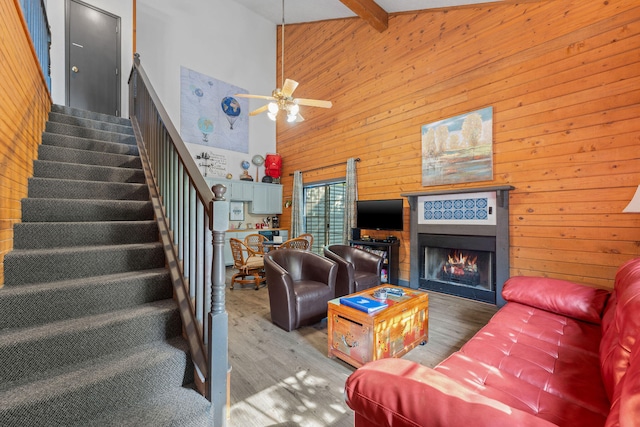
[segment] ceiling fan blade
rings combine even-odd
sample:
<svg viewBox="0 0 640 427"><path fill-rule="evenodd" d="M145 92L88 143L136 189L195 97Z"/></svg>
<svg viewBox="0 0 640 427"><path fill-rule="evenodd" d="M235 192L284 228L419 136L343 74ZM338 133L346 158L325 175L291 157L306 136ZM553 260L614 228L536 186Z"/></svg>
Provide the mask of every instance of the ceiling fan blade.
<svg viewBox="0 0 640 427"><path fill-rule="evenodd" d="M299 113L298 112L296 122L301 122L305 120L303 116Z"/></svg>
<svg viewBox="0 0 640 427"><path fill-rule="evenodd" d="M332 102L330 101L320 100L310 99L296 98L295 101L298 105L311 106L316 107L327 108L331 108L332 106Z"/></svg>
<svg viewBox="0 0 640 427"><path fill-rule="evenodd" d="M299 83L295 81L290 79L286 79L283 86L282 90L282 94L286 97L290 97L297 87Z"/></svg>
<svg viewBox="0 0 640 427"><path fill-rule="evenodd" d="M249 115L250 116L254 116L259 114L268 110L268 105L265 105L261 107L250 112Z"/></svg>
<svg viewBox="0 0 640 427"><path fill-rule="evenodd" d="M273 100L275 99L271 96L256 95L248 94L244 94L240 93L242 94L236 94L233 96L238 97L245 98L262 99L269 100Z"/></svg>

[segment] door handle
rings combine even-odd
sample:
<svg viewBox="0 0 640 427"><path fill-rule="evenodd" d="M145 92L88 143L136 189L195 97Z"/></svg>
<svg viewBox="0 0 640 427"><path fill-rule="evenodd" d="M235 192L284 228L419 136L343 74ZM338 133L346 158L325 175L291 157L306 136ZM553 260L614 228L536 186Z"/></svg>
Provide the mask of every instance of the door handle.
<svg viewBox="0 0 640 427"><path fill-rule="evenodd" d="M74 73L78 73L79 71L79 70L77 66L73 66L72 69L72 70Z"/></svg>

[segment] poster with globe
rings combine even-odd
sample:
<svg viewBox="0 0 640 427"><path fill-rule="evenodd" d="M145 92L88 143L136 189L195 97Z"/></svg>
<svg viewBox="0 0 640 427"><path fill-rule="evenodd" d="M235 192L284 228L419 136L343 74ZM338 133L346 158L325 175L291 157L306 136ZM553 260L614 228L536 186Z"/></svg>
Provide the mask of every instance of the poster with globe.
<svg viewBox="0 0 640 427"><path fill-rule="evenodd" d="M184 142L245 153L249 152L248 123L248 99L233 96L238 93L249 93L246 90L181 66L181 97L181 116L180 120L181 134Z"/></svg>

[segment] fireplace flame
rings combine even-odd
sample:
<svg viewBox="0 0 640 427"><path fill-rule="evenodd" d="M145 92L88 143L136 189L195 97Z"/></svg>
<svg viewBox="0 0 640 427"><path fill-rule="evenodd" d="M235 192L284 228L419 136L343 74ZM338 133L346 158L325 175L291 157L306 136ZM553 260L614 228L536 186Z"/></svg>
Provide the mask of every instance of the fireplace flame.
<svg viewBox="0 0 640 427"><path fill-rule="evenodd" d="M443 267L444 271L449 274L459 276L463 276L467 273L475 273L478 271L477 256L471 256L461 251L455 250L448 255L447 262Z"/></svg>

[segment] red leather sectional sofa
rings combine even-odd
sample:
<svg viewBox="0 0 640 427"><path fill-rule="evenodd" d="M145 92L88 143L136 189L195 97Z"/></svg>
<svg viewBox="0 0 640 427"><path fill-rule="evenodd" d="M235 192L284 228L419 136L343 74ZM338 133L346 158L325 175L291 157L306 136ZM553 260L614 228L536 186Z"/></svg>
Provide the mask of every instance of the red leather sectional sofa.
<svg viewBox="0 0 640 427"><path fill-rule="evenodd" d="M505 283L503 294L507 304L496 313L490 322L459 350L433 369L403 359L384 359L369 363L354 372L347 380L345 390L348 405L355 411L355 427L374 426L445 426L449 427L496 426L640 426L640 257L619 267L612 292L560 280L536 277L513 277Z"/></svg>

